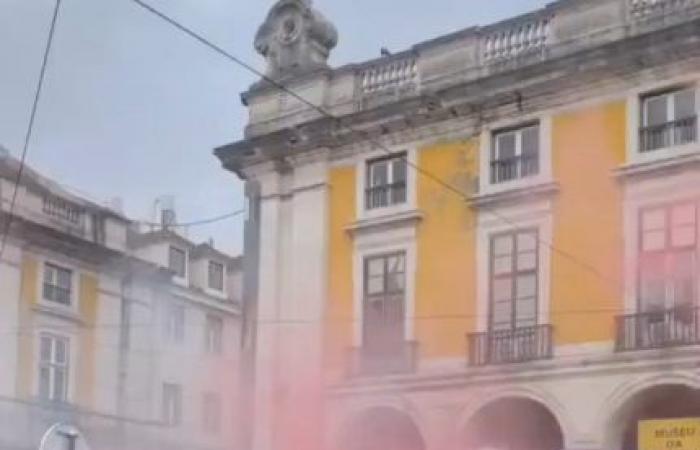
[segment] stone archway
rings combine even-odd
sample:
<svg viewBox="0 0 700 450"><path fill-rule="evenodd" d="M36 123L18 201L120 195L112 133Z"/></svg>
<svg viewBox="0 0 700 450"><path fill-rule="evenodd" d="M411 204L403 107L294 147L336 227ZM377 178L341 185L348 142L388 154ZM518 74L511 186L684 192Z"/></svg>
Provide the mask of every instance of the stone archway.
<svg viewBox="0 0 700 450"><path fill-rule="evenodd" d="M555 416L546 406L539 402L528 398L514 397L508 397L496 400L482 407L470 420L462 432L459 447L466 450L562 450L564 446L564 436L560 425Z"/></svg>
<svg viewBox="0 0 700 450"><path fill-rule="evenodd" d="M640 391L630 397L615 413L610 420L608 436L608 445L611 449L634 450L638 449L637 436L638 425L640 421L653 419L696 418L700 417L700 390L684 384L659 384Z"/></svg>
<svg viewBox="0 0 700 450"><path fill-rule="evenodd" d="M378 407L366 411L355 417L344 430L337 448L341 450L425 450L426 446L423 438L418 428L409 415L391 407Z"/></svg>

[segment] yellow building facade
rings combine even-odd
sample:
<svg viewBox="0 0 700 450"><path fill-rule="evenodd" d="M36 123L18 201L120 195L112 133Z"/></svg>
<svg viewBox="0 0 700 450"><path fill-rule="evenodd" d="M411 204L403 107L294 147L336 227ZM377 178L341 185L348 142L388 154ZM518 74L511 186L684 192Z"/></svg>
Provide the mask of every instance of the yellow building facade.
<svg viewBox="0 0 700 450"><path fill-rule="evenodd" d="M416 45L405 52L333 70L323 63L338 39L331 24L306 2L280 1L274 6L255 43L269 62L267 77L243 96L251 115L245 139L215 151L225 167L247 180L250 206L246 255L252 257L245 300L256 307L255 381L252 387L257 417L248 441L253 449L297 448L300 442L285 423L314 423L303 436L303 448L354 449L471 449L628 450L642 448L643 424L658 420L682 423L700 416L700 374L695 361L700 340L700 240L700 146L698 138L700 59L692 44L700 11L695 3L597 0L585 3L561 1L537 11L493 25L472 28Z"/></svg>

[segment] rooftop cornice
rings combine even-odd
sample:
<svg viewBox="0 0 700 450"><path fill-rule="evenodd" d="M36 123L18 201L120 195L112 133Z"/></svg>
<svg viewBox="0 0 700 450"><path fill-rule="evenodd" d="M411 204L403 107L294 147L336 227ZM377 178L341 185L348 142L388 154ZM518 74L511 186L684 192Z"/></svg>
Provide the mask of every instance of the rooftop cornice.
<svg viewBox="0 0 700 450"><path fill-rule="evenodd" d="M661 66L672 62L685 61L700 56L700 18L696 17L691 20L672 27L625 37L601 45L572 52L560 51L547 58L524 64L515 61L496 71L484 70L482 76L475 78L454 78L434 84L432 92L424 91L419 95L402 99L370 109L357 111L334 118L323 116L297 125L291 128L283 128L217 148L215 153L226 168L246 179L244 168L272 160L283 160L290 155L321 147L334 149L360 141L378 140L389 134L396 133L458 118L466 121L476 118L475 122L487 121L494 110L508 105L531 110L556 105L563 90L593 90L602 81L620 83L626 77L632 77L643 68Z"/></svg>

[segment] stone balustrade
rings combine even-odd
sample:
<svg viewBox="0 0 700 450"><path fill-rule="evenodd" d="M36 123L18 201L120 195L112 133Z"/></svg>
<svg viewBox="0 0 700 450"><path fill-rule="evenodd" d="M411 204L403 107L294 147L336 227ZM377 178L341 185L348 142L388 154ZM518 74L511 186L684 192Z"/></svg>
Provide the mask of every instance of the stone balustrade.
<svg viewBox="0 0 700 450"><path fill-rule="evenodd" d="M482 54L484 62L490 62L512 58L521 55L534 53L542 51L547 45L549 41L551 17L545 16L511 24L501 29L497 29L485 35L482 39Z"/></svg>
<svg viewBox="0 0 700 450"><path fill-rule="evenodd" d="M631 17L635 19L643 19L648 17L657 16L675 13L691 7L700 5L699 0L629 0Z"/></svg>
<svg viewBox="0 0 700 450"><path fill-rule="evenodd" d="M365 69L360 73L361 81L361 92L366 95L391 89L400 89L403 87L415 87L418 80L418 70L417 59L414 57L408 57L389 61L385 63L379 63Z"/></svg>

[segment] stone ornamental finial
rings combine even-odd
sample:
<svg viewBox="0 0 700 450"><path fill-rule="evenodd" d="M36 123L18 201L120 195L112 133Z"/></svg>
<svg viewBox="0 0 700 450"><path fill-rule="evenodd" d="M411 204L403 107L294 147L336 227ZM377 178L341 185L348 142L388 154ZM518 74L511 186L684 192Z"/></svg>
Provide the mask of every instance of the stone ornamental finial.
<svg viewBox="0 0 700 450"><path fill-rule="evenodd" d="M254 45L256 50L267 59L268 66L266 75L276 80L283 78L301 75L323 67L327 67L327 61L331 50L337 45L338 37L336 28L316 10L312 7L311 0L279 0L272 8L256 36Z"/></svg>

